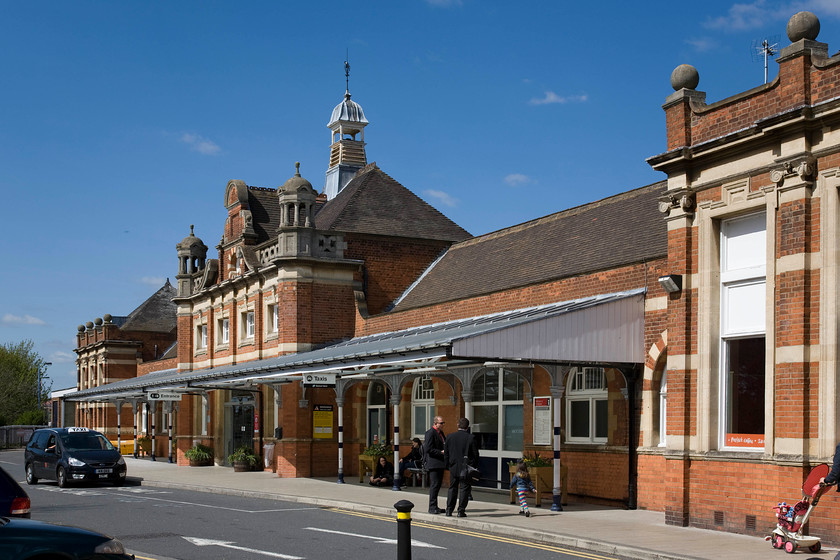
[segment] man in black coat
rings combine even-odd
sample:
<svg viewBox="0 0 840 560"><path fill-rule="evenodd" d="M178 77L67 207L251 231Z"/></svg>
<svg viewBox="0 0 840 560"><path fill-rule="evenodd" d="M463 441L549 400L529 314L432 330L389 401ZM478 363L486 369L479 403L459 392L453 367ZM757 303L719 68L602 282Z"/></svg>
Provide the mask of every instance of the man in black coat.
<svg viewBox="0 0 840 560"><path fill-rule="evenodd" d="M458 517L466 517L465 511L471 491L471 483L467 466L477 467L479 458L478 449L473 435L468 432L470 421L466 418L461 418L458 422L458 431L450 435L445 442L444 455L446 459L446 464L450 474L450 483L447 498L446 515L451 516L456 506L456 497L458 508Z"/></svg>
<svg viewBox="0 0 840 560"><path fill-rule="evenodd" d="M444 513L444 510L439 508L437 504L438 495L442 484L443 471L445 467L444 456L444 448L445 436L443 431L443 427L445 423L441 416L436 416L432 427L425 433L423 447L425 462L425 466L428 471L430 484L429 491L429 513L434 514Z"/></svg>

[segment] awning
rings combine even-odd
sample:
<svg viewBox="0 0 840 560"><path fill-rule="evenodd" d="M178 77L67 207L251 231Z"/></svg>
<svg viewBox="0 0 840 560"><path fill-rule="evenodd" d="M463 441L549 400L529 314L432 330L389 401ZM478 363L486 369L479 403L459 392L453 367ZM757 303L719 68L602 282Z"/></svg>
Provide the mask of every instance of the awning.
<svg viewBox="0 0 840 560"><path fill-rule="evenodd" d="M238 364L185 372L165 370L80 391L68 396L69 400L108 401L142 397L147 391L162 390L191 391L218 388L220 384L270 383L309 373L332 372L340 376L420 371L497 361L567 364L578 363L609 363L620 364L641 363L644 359L644 289L636 289L416 327L355 338L316 350Z"/></svg>

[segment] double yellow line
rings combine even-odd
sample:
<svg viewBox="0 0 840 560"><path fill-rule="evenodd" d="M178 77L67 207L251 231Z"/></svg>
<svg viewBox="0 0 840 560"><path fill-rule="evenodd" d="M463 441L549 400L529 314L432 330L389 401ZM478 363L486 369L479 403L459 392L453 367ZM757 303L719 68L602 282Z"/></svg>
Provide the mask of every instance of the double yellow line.
<svg viewBox="0 0 840 560"><path fill-rule="evenodd" d="M563 553L569 555L592 560L615 560L615 557L601 555L548 544L529 542L525 540L493 535L421 521L412 521L416 525L425 528L483 539L553 552ZM393 517L359 512L337 508L326 508L328 511L383 521L396 522Z"/></svg>

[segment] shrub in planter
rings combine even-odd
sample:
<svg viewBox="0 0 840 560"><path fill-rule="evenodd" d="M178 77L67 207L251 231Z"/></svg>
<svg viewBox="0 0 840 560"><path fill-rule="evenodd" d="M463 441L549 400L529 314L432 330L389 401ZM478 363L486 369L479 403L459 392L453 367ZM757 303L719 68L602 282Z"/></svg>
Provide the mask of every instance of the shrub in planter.
<svg viewBox="0 0 840 560"><path fill-rule="evenodd" d="M213 464L213 449L199 443L190 448L184 452L185 457L189 460L191 466L207 466Z"/></svg>
<svg viewBox="0 0 840 560"><path fill-rule="evenodd" d="M228 456L228 461L233 464L235 472L239 472L252 470L258 461L257 457L249 447L243 446L234 451L233 453Z"/></svg>

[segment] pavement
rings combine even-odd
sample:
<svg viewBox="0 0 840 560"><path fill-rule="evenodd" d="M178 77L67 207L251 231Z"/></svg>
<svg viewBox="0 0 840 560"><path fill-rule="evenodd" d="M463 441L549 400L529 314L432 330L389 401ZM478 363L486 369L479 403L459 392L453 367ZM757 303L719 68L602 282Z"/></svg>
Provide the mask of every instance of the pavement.
<svg viewBox="0 0 840 560"><path fill-rule="evenodd" d="M764 538L710 530L666 525L664 512L624 509L574 502L564 506L562 512L551 512L551 500L543 500L543 508L531 507L532 517L518 516L519 504L509 504L509 492L473 488L473 499L468 505L466 518L428 514L428 489L407 487L400 491L372 487L355 477L345 478L345 484L339 484L336 479L310 478L282 478L269 471L236 472L230 467L213 466L199 467L178 466L163 460L154 461L127 456L128 478L141 479L142 485L167 488L177 488L222 494L279 500L396 516L395 503L406 499L414 504L411 516L413 521L435 523L507 537L526 538L534 542L579 549L593 553L628 559L714 559L729 558L765 560L769 557L786 555L783 551L774 550ZM804 558L835 559L837 549L824 548L819 554L805 553ZM445 506L446 490L444 486L439 497L439 507Z"/></svg>

